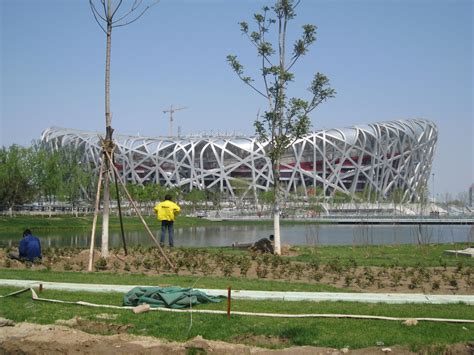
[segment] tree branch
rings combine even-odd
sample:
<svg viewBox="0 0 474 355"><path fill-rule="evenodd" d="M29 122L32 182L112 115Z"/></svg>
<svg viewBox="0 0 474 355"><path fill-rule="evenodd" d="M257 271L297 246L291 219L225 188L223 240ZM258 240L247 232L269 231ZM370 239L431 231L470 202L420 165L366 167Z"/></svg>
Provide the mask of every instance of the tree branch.
<svg viewBox="0 0 474 355"><path fill-rule="evenodd" d="M107 19L104 21L108 22L109 17L107 16L109 15L108 12L108 7L106 5L105 0L101 0L103 6L105 18Z"/></svg>
<svg viewBox="0 0 474 355"><path fill-rule="evenodd" d="M114 17L116 12L117 12L121 5L123 0L120 0L112 14L111 18L112 18Z"/></svg>
<svg viewBox="0 0 474 355"><path fill-rule="evenodd" d="M129 11L120 18L112 22L113 27L122 27L130 24L136 21L143 16L146 11L150 8L157 4L160 0L155 0L152 4L148 5L139 15L132 20L126 22L121 24L117 24L123 20L127 17L134 11L138 8L136 7L132 7L130 11ZM139 7L142 2L142 0L137 1L139 2L135 1L135 2Z"/></svg>
<svg viewBox="0 0 474 355"><path fill-rule="evenodd" d="M239 74L237 74L240 79L247 85L250 87L259 94L265 98L269 99L268 98L268 96L262 92L257 88L253 85L247 80Z"/></svg>
<svg viewBox="0 0 474 355"><path fill-rule="evenodd" d="M100 22L97 17L98 15L101 19L102 18L95 8L92 2L92 0L89 0L91 8L91 10L96 21L99 26L105 34L107 33L105 29ZM104 21L106 20L104 19L103 19Z"/></svg>
<svg viewBox="0 0 474 355"><path fill-rule="evenodd" d="M102 20L106 22L107 20L101 16L97 9L96 8L93 2L93 0L89 0L89 3L92 11L96 13Z"/></svg>

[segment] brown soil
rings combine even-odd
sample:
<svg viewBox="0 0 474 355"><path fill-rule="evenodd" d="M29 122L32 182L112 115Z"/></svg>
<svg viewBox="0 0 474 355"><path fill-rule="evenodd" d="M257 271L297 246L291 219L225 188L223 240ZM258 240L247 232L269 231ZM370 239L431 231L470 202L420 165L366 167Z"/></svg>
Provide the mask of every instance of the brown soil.
<svg viewBox="0 0 474 355"><path fill-rule="evenodd" d="M244 342L248 345L206 340L199 336L184 343L170 342L156 338L123 334L117 334L108 336L91 334L76 329L77 319L71 321L72 328L59 325L42 325L26 323L21 323L11 327L0 328L0 354L113 354L188 354L192 352L196 354L270 354L274 355L295 354L335 354L371 355L388 353L393 354L415 354L406 348L398 346L392 347L373 347L361 349L338 349L304 346L273 350L256 347L265 346L285 345L285 340L266 337L239 336L234 340ZM472 355L474 351L474 343L454 344L444 349L443 354L450 355ZM431 354L430 348L422 353ZM431 349L438 354L440 349Z"/></svg>
<svg viewBox="0 0 474 355"><path fill-rule="evenodd" d="M272 255L248 255L247 259L250 263L247 273L243 272L236 256L198 253L191 256L182 251L176 250L168 254L177 268L171 269L156 250L151 249L138 252L133 250L127 257L122 251L112 252L106 264L100 265L100 259L96 251L94 267L97 272L131 273L141 273L152 275L167 273L176 273L180 275L245 277L247 279L260 279L301 282L312 284L323 284L360 292L399 293L454 294L474 294L474 267L465 267L460 270L455 267L425 267L421 268L401 267L368 267L340 265L320 265L318 269L313 268L308 264L293 262L286 265L272 265ZM63 249L55 251L53 255L45 255L41 264L23 263L6 258L5 251L0 249L0 267L5 267L18 269L31 268L37 270L48 268L55 271L85 271L87 267L89 254L88 250L71 250ZM295 251L286 251L291 254Z"/></svg>
<svg viewBox="0 0 474 355"><path fill-rule="evenodd" d="M415 354L406 348L397 346L393 347L374 347L354 350L348 349L338 349L304 346L273 350L255 347L258 345L283 345L280 340L244 337L248 345L237 344L207 340L199 336L184 343L170 342L156 338L123 334L109 335L109 336L90 334L77 329L59 325L42 325L27 323L20 323L14 326L0 328L0 354L33 354L37 355L74 354L185 354L193 353L198 354L270 354L274 355L295 354L350 354L359 355L366 354L371 355L388 353L393 354ZM474 350L474 344L455 344L444 349L444 354L472 355ZM426 355L431 352L427 349Z"/></svg>

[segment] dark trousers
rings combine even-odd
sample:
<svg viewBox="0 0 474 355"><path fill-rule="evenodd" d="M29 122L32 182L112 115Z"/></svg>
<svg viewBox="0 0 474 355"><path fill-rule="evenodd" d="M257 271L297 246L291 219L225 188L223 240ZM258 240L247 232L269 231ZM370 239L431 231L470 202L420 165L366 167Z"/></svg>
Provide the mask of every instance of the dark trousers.
<svg viewBox="0 0 474 355"><path fill-rule="evenodd" d="M165 238L166 230L168 230L169 244L170 248L174 246L173 234L174 234L173 226L174 222L173 221L169 221L163 220L161 223L161 235L160 244L163 246L165 242Z"/></svg>

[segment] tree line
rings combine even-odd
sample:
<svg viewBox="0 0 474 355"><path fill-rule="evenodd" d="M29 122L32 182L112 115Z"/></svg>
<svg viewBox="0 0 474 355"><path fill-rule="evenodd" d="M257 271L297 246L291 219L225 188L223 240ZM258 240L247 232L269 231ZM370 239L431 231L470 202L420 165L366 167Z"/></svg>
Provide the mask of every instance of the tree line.
<svg viewBox="0 0 474 355"><path fill-rule="evenodd" d="M39 202L49 205L60 202L70 205L73 209L79 206L92 207L98 178L89 165L83 161L84 153L82 149L66 146L56 150L44 145L40 141L36 141L29 147L14 145L0 148L0 209L12 210L14 206L19 206L35 202ZM168 187L153 183L141 185L127 183L126 186L131 196L141 207L152 208L157 201L163 200L165 195L170 194L174 199L187 202L192 212L201 207L203 203L210 202L215 207L219 208L222 194L216 191L194 189L187 192L177 187ZM111 184L112 199L116 198L116 186ZM126 200L126 196L119 186L121 200Z"/></svg>
<svg viewBox="0 0 474 355"><path fill-rule="evenodd" d="M82 154L80 150L68 147L58 150L53 150L44 146L39 141L33 143L29 148L16 145L0 148L0 207L11 209L16 205L22 205L33 202L43 202L47 203L62 202L75 206L85 198L87 200L91 192L90 188L96 178L90 173L90 169L82 163Z"/></svg>

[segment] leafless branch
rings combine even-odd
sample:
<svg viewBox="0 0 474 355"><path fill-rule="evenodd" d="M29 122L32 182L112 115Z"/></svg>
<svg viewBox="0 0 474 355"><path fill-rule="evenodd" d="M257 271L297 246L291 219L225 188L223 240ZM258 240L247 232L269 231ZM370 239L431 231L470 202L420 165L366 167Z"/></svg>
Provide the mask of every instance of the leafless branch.
<svg viewBox="0 0 474 355"><path fill-rule="evenodd" d="M107 20L108 19L109 19L108 15L109 15L107 10L107 6L106 5L105 0L101 0L103 6L104 14ZM105 20L106 22L108 21L106 20Z"/></svg>
<svg viewBox="0 0 474 355"><path fill-rule="evenodd" d="M114 22L114 25L113 27L122 27L130 24L136 21L142 17L145 12L149 9L149 6L147 6L136 18L130 21L126 22L122 24L115 24L118 22Z"/></svg>
<svg viewBox="0 0 474 355"><path fill-rule="evenodd" d="M132 9L136 9L137 8L141 5L142 1L143 0L135 0L133 6L132 4Z"/></svg>
<svg viewBox="0 0 474 355"><path fill-rule="evenodd" d="M102 20L106 22L106 19L100 15L100 14L96 8L92 0L89 0L90 8L91 6L92 11L96 13L98 17L102 19Z"/></svg>
<svg viewBox="0 0 474 355"><path fill-rule="evenodd" d="M106 34L106 30L105 29L100 22L97 17L98 16L102 19L103 19L100 15L95 8L95 7L92 2L92 0L90 0L90 4L93 15L97 23L104 33ZM104 20L105 22L105 19Z"/></svg>
<svg viewBox="0 0 474 355"><path fill-rule="evenodd" d="M121 24L120 25L120 21L124 20L126 18L138 8L142 2L142 0L135 0L134 4L130 10L121 17L118 19L112 22L114 28L115 27L120 27L125 26L132 23L136 21L143 16L143 15L148 9L157 4L160 0L156 0L151 4L144 8L144 10L136 17L134 19Z"/></svg>
<svg viewBox="0 0 474 355"><path fill-rule="evenodd" d="M120 0L116 7L111 16L111 18L113 18L120 7L122 3L123 0Z"/></svg>

